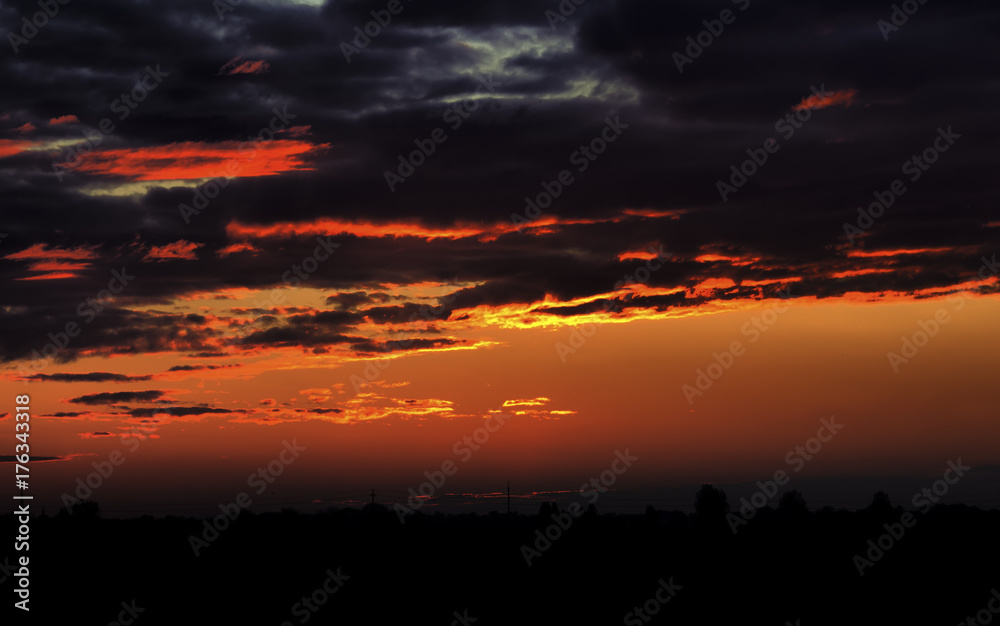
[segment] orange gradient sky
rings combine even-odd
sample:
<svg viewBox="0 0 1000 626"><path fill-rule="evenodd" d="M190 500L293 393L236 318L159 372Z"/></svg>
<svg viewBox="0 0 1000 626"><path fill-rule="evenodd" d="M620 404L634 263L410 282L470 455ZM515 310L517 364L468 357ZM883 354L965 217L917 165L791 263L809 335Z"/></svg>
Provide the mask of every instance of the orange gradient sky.
<svg viewBox="0 0 1000 626"><path fill-rule="evenodd" d="M820 418L832 416L846 428L808 464L803 476L853 476L931 472L945 459L960 455L973 466L998 463L994 441L1000 430L990 399L994 371L1000 362L1000 336L990 332L1000 308L1000 298L971 297L871 304L841 300L780 302L788 308L759 336L746 325L770 309L771 302L730 312L618 324L521 329L483 328L455 333L483 346L475 349L419 352L393 358L357 396L350 377L365 378L368 360L319 359L316 365L276 352L214 370L162 372L197 360L168 355L84 359L45 372L105 371L154 377L151 381L122 384L38 382L4 384L8 394L31 393L36 455L70 457L64 461L38 464L36 477L51 495L67 491L112 451L128 449L119 437L84 438L89 433L134 430L148 436L127 460L128 469L111 477L100 489L111 508L127 510L128 493L157 476L171 475L166 502L204 503L236 489L252 467L272 461L283 441L295 439L309 449L266 497L276 502L303 502L311 493L326 504L377 484L388 498L424 481L423 474L454 458L454 444L500 410L513 416L473 455L447 487L450 493L491 491L510 480L521 490L573 489L604 466L617 448L641 457L622 486L762 480L783 467L786 452L815 434ZM92 393L161 389L182 406L206 405L249 413L171 418L162 414L155 423L116 415L114 408L71 404L67 400ZM952 317L917 355L894 371L886 356L944 308ZM735 341L741 341L746 349L713 385L689 403L682 389ZM510 400L540 398L533 413L516 413L526 407L503 408ZM272 409L283 409L273 425L258 421ZM90 412L77 418L44 417L62 411ZM560 359L556 344L580 346ZM573 338L574 328L591 334L581 345ZM341 408L341 414L311 414L311 410Z"/></svg>
<svg viewBox="0 0 1000 626"><path fill-rule="evenodd" d="M209 510L239 491L248 474L295 438L308 449L257 504L311 506L364 503L373 486L384 504L396 502L454 455L454 444L500 416L511 416L445 487L460 500L512 486L518 494L573 493L625 448L641 457L614 488L638 508L665 489L766 479L831 415L846 425L802 471L811 479L927 475L959 455L989 482L1000 467L993 393L1000 352L995 120L988 60L971 35L949 49L924 44L991 24L981 11L924 23L928 38L883 40L867 8L850 5L831 13L804 6L776 21L753 9L725 41L678 66L677 45L691 36L686 7L594 1L555 25L532 3L427 6L399 19L412 21L345 60L337 45L368 12L354 2L250 2L220 23L189 6L142 6L142 21L81 5L17 54L0 58L0 72L10 81L0 108L0 370L0 445L14 452L14 396L32 395L32 455L58 459L34 464L38 501L52 507L112 451L141 442L93 496L108 512ZM49 54L60 37L79 43L70 54ZM897 72L900 58L921 72Z"/></svg>

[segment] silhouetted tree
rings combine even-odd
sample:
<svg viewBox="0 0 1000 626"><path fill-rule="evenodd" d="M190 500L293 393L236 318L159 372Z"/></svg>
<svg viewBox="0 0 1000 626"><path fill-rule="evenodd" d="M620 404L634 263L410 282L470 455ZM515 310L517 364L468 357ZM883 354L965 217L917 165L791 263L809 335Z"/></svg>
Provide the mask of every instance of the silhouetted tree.
<svg viewBox="0 0 1000 626"><path fill-rule="evenodd" d="M874 494L872 502L869 505L866 510L871 513L880 518L889 516L893 514L894 510L888 494L882 491L879 491Z"/></svg>
<svg viewBox="0 0 1000 626"><path fill-rule="evenodd" d="M729 511L729 506L725 492L709 484L704 484L696 494L695 507L695 511L698 516L708 518L724 518Z"/></svg>
<svg viewBox="0 0 1000 626"><path fill-rule="evenodd" d="M725 492L709 484L704 484L696 494L694 520L696 525L703 528L716 530L726 526L726 516L730 509Z"/></svg>
<svg viewBox="0 0 1000 626"><path fill-rule="evenodd" d="M808 507L802 493L796 490L790 490L783 493L779 501L778 509L784 511L796 514L807 513Z"/></svg>
<svg viewBox="0 0 1000 626"><path fill-rule="evenodd" d="M97 520L100 516L100 511L99 504L93 500L85 500L73 504L67 513L72 517L81 520Z"/></svg>

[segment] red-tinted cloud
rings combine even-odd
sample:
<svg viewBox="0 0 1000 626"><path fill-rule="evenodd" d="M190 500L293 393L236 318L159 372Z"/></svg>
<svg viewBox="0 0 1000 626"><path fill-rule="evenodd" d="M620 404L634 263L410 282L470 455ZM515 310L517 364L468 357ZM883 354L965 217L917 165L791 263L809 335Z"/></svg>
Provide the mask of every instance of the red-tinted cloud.
<svg viewBox="0 0 1000 626"><path fill-rule="evenodd" d="M793 111L798 111L810 109L814 110L821 109L840 104L847 106L853 103L854 98L857 94L857 90L853 89L846 89L833 92L828 95L824 95L816 94L803 99L799 104L793 107Z"/></svg>
<svg viewBox="0 0 1000 626"><path fill-rule="evenodd" d="M64 115L56 117L50 119L48 123L50 125L57 125L71 123L78 123L79 119L74 115Z"/></svg>
<svg viewBox="0 0 1000 626"><path fill-rule="evenodd" d="M32 272L46 272L43 274L19 278L16 280L47 280L77 277L77 271L88 269L91 265L89 261L97 257L93 250L81 247L70 249L49 248L44 244L36 244L30 247L15 253L8 255L2 258L9 260L31 261L27 269Z"/></svg>
<svg viewBox="0 0 1000 626"><path fill-rule="evenodd" d="M218 75L251 74L257 74L267 72L270 66L268 62L263 60L251 60L241 57L237 57L224 64L219 70Z"/></svg>
<svg viewBox="0 0 1000 626"><path fill-rule="evenodd" d="M142 181L171 180L184 180L219 177L248 177L273 175L292 170L308 170L304 156L312 151L330 146L328 144L316 145L300 140L277 139L255 145L233 141L215 143L199 142L185 142L159 146L106 150L86 156L76 167L77 171L102 175L119 176Z"/></svg>
<svg viewBox="0 0 1000 626"><path fill-rule="evenodd" d="M142 261L190 260L197 260L196 250L204 244L195 243L184 240L180 240L176 242L162 246L154 247L149 251Z"/></svg>
<svg viewBox="0 0 1000 626"><path fill-rule="evenodd" d="M257 255L260 251L253 244L245 241L236 243L227 246L219 250L217 254L221 257L226 257L236 253L247 252Z"/></svg>
<svg viewBox="0 0 1000 626"><path fill-rule="evenodd" d="M20 140L0 139L0 158L12 156L31 149L36 144L33 142Z"/></svg>

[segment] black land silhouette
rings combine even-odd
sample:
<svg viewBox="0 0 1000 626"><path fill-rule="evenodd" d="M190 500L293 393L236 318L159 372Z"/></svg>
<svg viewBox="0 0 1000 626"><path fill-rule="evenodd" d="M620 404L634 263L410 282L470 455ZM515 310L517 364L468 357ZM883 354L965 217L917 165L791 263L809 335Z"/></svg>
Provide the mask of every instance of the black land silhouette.
<svg viewBox="0 0 1000 626"><path fill-rule="evenodd" d="M181 517L102 519L97 502L83 502L56 515L31 519L31 618L42 623L108 624L116 621L124 603L143 609L134 620L137 626L186 623L273 624L417 623L424 624L606 624L956 624L987 608L991 599L999 596L1000 512L961 505L941 505L909 515L879 492L865 510L809 509L800 492L784 491L776 508L766 506L745 520L719 489L706 484L696 493L694 514L648 508L640 515L601 514L592 506L574 517L551 502L542 503L538 514L412 514L401 524L394 511L377 503L304 515L292 510L260 514L244 511L195 555L190 538L203 536L206 520ZM13 566L14 554L8 545L0 557ZM7 514L8 534L16 529L16 517ZM7 596L15 580L7 574Z"/></svg>

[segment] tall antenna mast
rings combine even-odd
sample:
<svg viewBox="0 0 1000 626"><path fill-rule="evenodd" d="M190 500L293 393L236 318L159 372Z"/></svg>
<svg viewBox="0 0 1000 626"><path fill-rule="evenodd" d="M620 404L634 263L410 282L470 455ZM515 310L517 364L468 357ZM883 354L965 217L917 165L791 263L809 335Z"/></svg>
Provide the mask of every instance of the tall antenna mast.
<svg viewBox="0 0 1000 626"><path fill-rule="evenodd" d="M510 506L510 484L508 480L507 482L507 504L508 514L509 516L511 511Z"/></svg>

